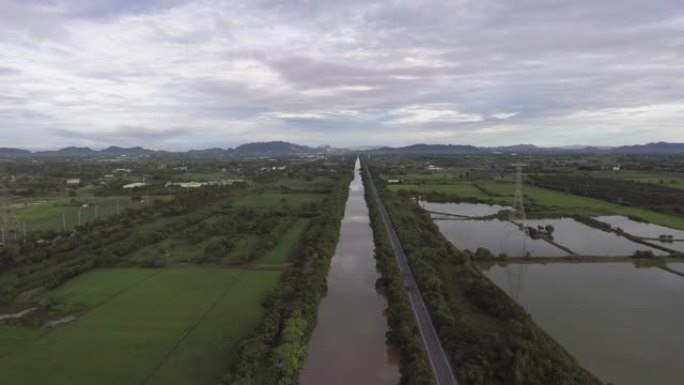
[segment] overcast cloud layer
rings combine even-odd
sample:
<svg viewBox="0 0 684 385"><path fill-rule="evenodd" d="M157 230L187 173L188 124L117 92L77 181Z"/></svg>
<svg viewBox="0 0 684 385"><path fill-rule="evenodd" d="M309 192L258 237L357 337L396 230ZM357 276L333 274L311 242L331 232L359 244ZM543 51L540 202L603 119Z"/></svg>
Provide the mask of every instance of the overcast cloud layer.
<svg viewBox="0 0 684 385"><path fill-rule="evenodd" d="M39 149L72 145L102 147L109 144L174 149L233 146L247 141L284 140L310 145L359 146L383 144L400 145L419 142L494 145L529 143L544 145L613 145L660 141L684 141L684 2L680 0L527 0L373 1L349 0L282 1L268 0L210 1L148 0L0 0L0 145Z"/></svg>

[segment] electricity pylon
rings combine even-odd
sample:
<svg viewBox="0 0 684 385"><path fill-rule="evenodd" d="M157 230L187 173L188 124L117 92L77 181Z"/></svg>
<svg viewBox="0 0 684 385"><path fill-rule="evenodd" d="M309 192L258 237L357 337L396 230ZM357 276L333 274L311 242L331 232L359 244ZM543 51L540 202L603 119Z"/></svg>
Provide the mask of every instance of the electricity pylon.
<svg viewBox="0 0 684 385"><path fill-rule="evenodd" d="M0 241L3 245L10 240L10 233L13 233L14 240L18 239L16 234L22 231L22 224L19 220L14 209L7 205L0 208ZM24 229L24 239L25 237L25 227Z"/></svg>
<svg viewBox="0 0 684 385"><path fill-rule="evenodd" d="M528 255L527 248L527 240L529 236L529 232L524 204L523 185L523 174L522 169L525 165L521 163L512 164L516 169L515 182L515 192L512 209L510 212L509 220L522 231L522 251L525 257ZM513 267L509 264L506 265L510 291L511 296L517 300L523 285L528 267L526 263L522 263L515 267L516 271L512 271Z"/></svg>

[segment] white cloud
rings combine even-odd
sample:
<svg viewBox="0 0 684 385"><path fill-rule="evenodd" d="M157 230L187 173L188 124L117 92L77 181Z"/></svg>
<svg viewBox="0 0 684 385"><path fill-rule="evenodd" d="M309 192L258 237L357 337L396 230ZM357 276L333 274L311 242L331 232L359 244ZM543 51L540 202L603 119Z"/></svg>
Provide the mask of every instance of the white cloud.
<svg viewBox="0 0 684 385"><path fill-rule="evenodd" d="M502 120L510 118L515 116L519 113L515 112L510 112L512 113L496 113L491 115L493 118Z"/></svg>
<svg viewBox="0 0 684 385"><path fill-rule="evenodd" d="M217 137L228 146L251 140L283 139L312 144L355 145L377 140L377 144L435 141L486 144L525 142L559 145L589 142L598 145L660 140L683 141L684 50L679 50L684 29L684 4L678 0L636 2L580 0L545 6L530 0L515 4L493 0L448 2L436 0L391 2L340 1L154 0L142 2L68 0L42 1L0 0L0 128L4 146L36 146L36 138L52 146L83 144L101 147L111 144L192 147L215 144ZM135 139L129 133L137 127L141 134Z"/></svg>
<svg viewBox="0 0 684 385"><path fill-rule="evenodd" d="M387 121L384 124L399 124L404 125L434 123L466 123L479 122L483 120L483 116L476 114L468 114L444 107L425 105L413 105L389 111L389 115L397 117Z"/></svg>

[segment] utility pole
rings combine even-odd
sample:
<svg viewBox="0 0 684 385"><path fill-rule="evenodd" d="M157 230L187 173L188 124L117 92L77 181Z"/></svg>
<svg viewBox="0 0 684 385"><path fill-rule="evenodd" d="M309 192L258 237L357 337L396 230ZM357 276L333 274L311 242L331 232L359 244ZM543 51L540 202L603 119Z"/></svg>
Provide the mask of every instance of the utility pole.
<svg viewBox="0 0 684 385"><path fill-rule="evenodd" d="M78 219L78 226L81 226L81 211L80 207L77 211Z"/></svg>
<svg viewBox="0 0 684 385"><path fill-rule="evenodd" d="M98 218L98 206L95 206L94 209L94 216L97 221Z"/></svg>
<svg viewBox="0 0 684 385"><path fill-rule="evenodd" d="M63 232L66 232L66 224L65 211L64 213L63 211L62 216Z"/></svg>

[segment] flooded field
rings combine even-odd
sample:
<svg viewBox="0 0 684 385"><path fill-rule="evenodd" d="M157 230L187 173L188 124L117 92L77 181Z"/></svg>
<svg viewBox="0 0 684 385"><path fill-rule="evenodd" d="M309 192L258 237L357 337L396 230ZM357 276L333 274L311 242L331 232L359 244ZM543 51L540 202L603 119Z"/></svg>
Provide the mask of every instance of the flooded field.
<svg viewBox="0 0 684 385"><path fill-rule="evenodd" d="M350 186L350 192L341 229L339 242L333 258L327 280L328 292L321 302L318 311L318 321L309 345L307 357L298 382L302 385L345 385L349 384L370 385L396 385L399 381L399 357L386 342L387 322L383 312L387 305L386 301L375 289L376 281L379 277L373 256L374 246L359 168L357 160L354 179Z"/></svg>
<svg viewBox="0 0 684 385"><path fill-rule="evenodd" d="M435 222L444 236L458 249L468 249L474 252L481 247L489 250L496 255L504 253L510 256L523 257L528 253L532 256L546 256L551 257L568 255L569 254L543 240L535 240L525 237L522 231L516 226L510 222L498 220L436 220Z"/></svg>
<svg viewBox="0 0 684 385"><path fill-rule="evenodd" d="M673 263L668 263L667 265L669 268L684 274L684 262L677 262Z"/></svg>
<svg viewBox="0 0 684 385"><path fill-rule="evenodd" d="M677 230L662 226L649 223L641 222L636 221L624 216L600 216L594 218L600 221L609 224L614 228L619 228L632 235L640 237L657 238L662 235L671 235L674 239L678 239L684 241L684 231L680 230Z"/></svg>
<svg viewBox="0 0 684 385"><path fill-rule="evenodd" d="M495 205L476 203L449 203L420 201L419 203L425 210L467 217L479 217L497 214L500 210L511 209L507 206Z"/></svg>
<svg viewBox="0 0 684 385"><path fill-rule="evenodd" d="M632 256L636 250L650 250L656 255L663 255L667 254L666 252L633 242L623 237L598 229L585 225L570 218L529 220L528 225L533 227L551 225L555 228L553 235L554 241L580 255L595 256Z"/></svg>
<svg viewBox="0 0 684 385"><path fill-rule="evenodd" d="M664 242L657 240L648 240L651 242L676 251L684 253L684 231L677 230L662 226L649 223L639 222L624 216L600 216L594 218L610 225L615 228L620 228L627 233L638 237L651 238L658 238L662 235L668 235L673 237L674 242Z"/></svg>
<svg viewBox="0 0 684 385"><path fill-rule="evenodd" d="M529 310L535 320L574 355L582 365L604 381L620 385L641 385L645 384L676 385L682 383L681 358L684 354L684 334L680 333L684 318L684 278L655 267L638 268L628 263L601 263L575 264L555 263L528 265L520 288L516 296L518 301ZM500 287L511 294L510 274L506 267L495 266L484 269L485 274Z"/></svg>

